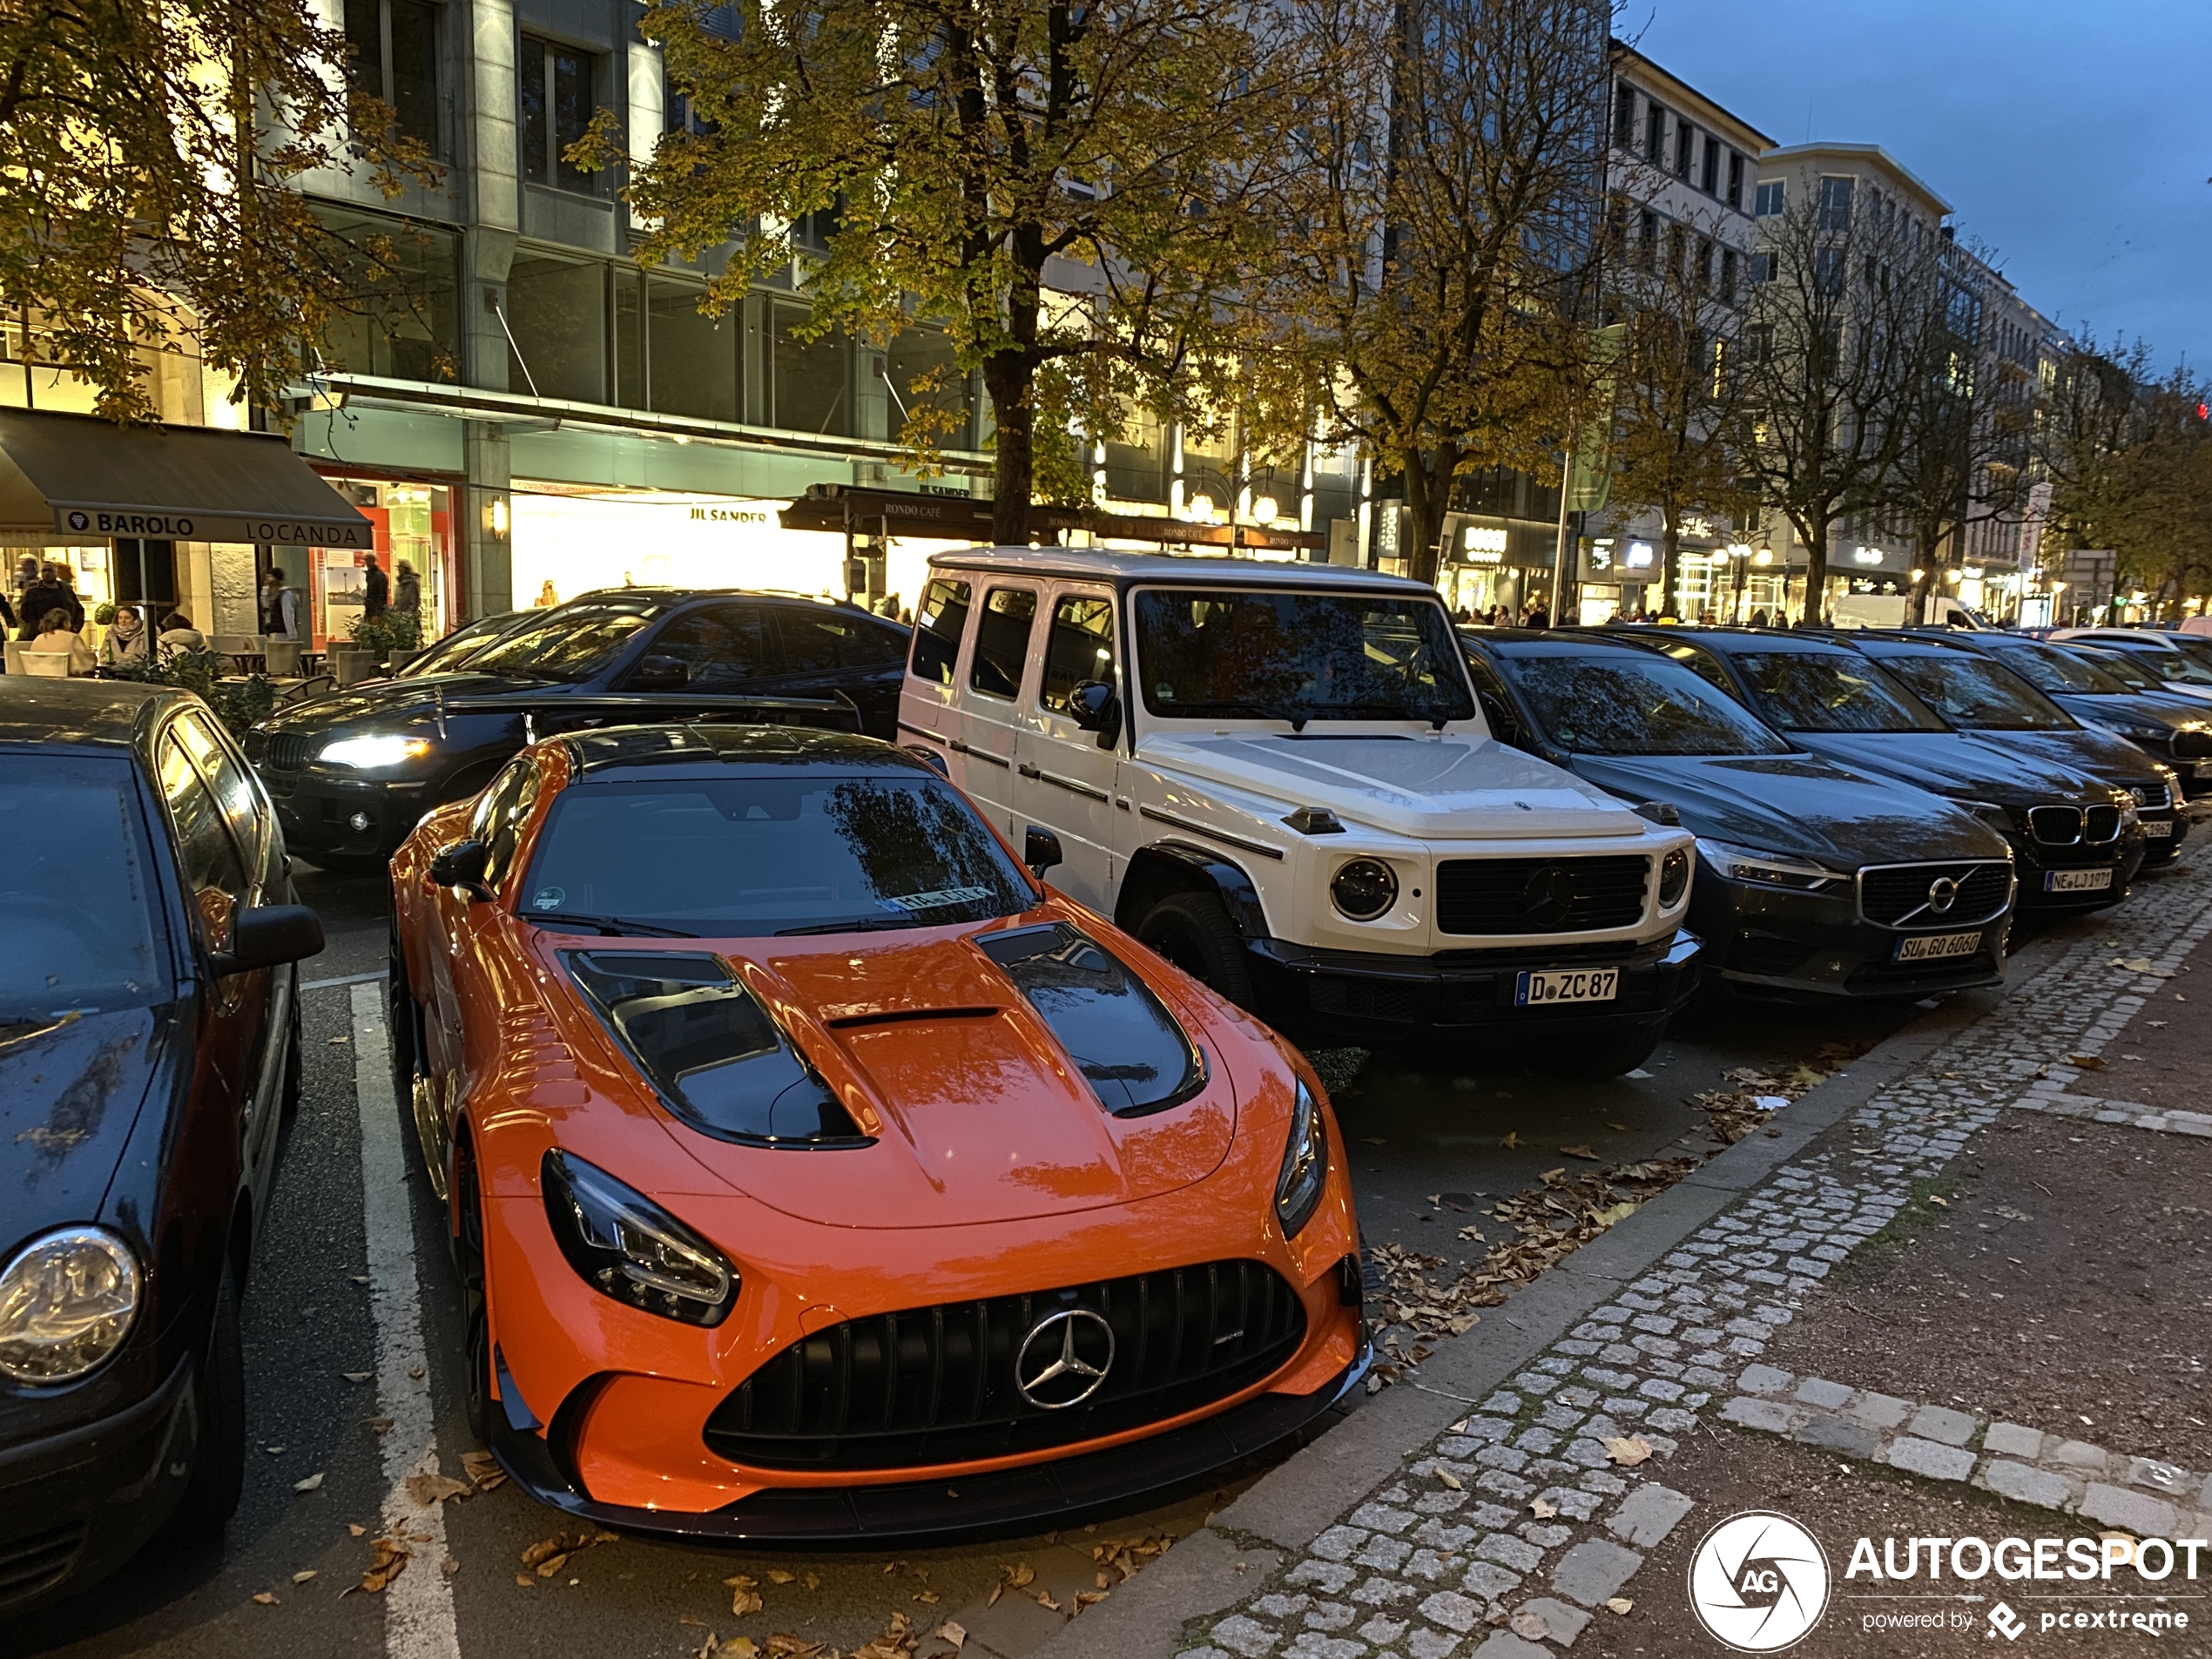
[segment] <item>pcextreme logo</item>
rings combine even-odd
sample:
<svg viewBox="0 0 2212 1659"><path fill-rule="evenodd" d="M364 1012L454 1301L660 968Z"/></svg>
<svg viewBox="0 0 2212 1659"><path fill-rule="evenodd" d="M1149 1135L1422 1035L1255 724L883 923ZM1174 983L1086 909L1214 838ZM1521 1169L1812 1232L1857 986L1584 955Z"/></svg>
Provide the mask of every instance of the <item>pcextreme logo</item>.
<svg viewBox="0 0 2212 1659"><path fill-rule="evenodd" d="M1692 1557L1689 1573L1689 1599L1696 1616L1709 1634L1731 1649L1748 1653L1774 1653L1795 1644L1817 1627L1831 1599L1831 1569L1820 1545L1801 1525L1785 1516L1766 1512L1744 1512L1723 1521L1706 1534Z"/></svg>

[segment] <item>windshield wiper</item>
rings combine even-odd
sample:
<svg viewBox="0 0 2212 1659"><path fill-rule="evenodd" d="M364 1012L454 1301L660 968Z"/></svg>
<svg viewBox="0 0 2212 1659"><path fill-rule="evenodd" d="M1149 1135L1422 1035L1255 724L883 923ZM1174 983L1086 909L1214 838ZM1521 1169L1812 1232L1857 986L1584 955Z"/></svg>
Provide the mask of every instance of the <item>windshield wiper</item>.
<svg viewBox="0 0 2212 1659"><path fill-rule="evenodd" d="M793 936L823 934L849 932L868 932L902 929L936 925L908 917L887 917L854 918L850 920L779 929L774 936Z"/></svg>
<svg viewBox="0 0 2212 1659"><path fill-rule="evenodd" d="M629 919L536 910L519 910L515 914L521 919L542 924L573 925L578 930L590 927L605 935L631 935L686 938L701 937L696 932L660 924Z"/></svg>

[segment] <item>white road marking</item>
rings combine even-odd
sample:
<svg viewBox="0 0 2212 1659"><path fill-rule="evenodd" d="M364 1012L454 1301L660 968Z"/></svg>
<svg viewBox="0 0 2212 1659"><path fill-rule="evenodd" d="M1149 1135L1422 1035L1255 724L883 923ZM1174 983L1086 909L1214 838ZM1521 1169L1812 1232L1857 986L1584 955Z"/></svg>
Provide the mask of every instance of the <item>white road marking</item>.
<svg viewBox="0 0 2212 1659"><path fill-rule="evenodd" d="M442 1569L448 1553L443 1504L418 1507L405 1490L408 1474L440 1473L408 1177L409 1159L390 1080L388 1032L380 989L362 982L351 994L356 1093L361 1128L364 1209L371 1305L377 1344L377 1389L381 1414L392 1421L380 1445L388 1491L381 1508L385 1531L407 1541L412 1560L383 1594L387 1652L390 1659L460 1659L451 1583Z"/></svg>
<svg viewBox="0 0 2212 1659"><path fill-rule="evenodd" d="M336 977L314 980L302 982L299 988L302 990L314 990L352 986L372 981L380 981L387 978L387 970L381 968L375 971Z"/></svg>

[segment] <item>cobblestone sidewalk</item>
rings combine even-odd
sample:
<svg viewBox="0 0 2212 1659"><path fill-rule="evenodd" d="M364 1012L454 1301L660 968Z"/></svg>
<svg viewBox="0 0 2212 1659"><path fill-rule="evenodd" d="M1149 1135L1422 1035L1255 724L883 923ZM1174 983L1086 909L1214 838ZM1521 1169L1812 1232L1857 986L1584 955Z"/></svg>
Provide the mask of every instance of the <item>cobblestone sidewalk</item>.
<svg viewBox="0 0 2212 1659"><path fill-rule="evenodd" d="M1694 1504L1656 1476L1686 1435L1716 1433L1710 1419L1768 1429L1939 1480L1958 1480L2121 1524L2170 1521L2177 1536L2206 1537L2212 1493L2169 1467L1816 1379L1800 1380L1757 1362L1777 1329L1795 1318L1806 1292L1899 1212L1917 1184L1939 1177L1973 1135L2009 1109L2076 1112L2163 1132L2199 1133L2195 1123L2069 1094L2094 1058L2212 931L2212 867L2164 880L2051 954L2005 1000L1710 1222L1431 1442L1411 1449L1399 1469L1232 1608L1188 1628L1180 1659L1537 1659L1629 1606L1645 1554L1685 1521Z"/></svg>

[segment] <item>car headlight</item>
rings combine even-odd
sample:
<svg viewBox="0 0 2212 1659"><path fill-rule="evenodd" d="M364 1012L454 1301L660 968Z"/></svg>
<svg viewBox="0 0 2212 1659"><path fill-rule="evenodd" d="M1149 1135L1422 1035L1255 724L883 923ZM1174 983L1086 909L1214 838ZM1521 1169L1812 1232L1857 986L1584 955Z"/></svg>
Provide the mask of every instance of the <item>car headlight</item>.
<svg viewBox="0 0 2212 1659"><path fill-rule="evenodd" d="M375 734L339 739L325 745L316 755L317 763L360 770L375 770L395 766L421 758L431 752L432 745L427 739L403 737L397 734Z"/></svg>
<svg viewBox="0 0 2212 1659"><path fill-rule="evenodd" d="M1389 864L1370 857L1349 860L1338 870L1329 887L1332 901L1342 914L1355 921L1372 921L1386 914L1397 900L1398 881Z"/></svg>
<svg viewBox="0 0 2212 1659"><path fill-rule="evenodd" d="M132 1326L141 1298L142 1273L134 1254L122 1239L99 1227L71 1227L50 1233L25 1246L0 1273L0 1373L23 1384L51 1385L71 1381L95 1369L118 1348Z"/></svg>
<svg viewBox="0 0 2212 1659"><path fill-rule="evenodd" d="M1662 908L1671 909L1682 900L1687 891L1691 870L1691 861L1686 849L1676 847L1668 851L1662 858L1658 887L1658 898Z"/></svg>
<svg viewBox="0 0 2212 1659"><path fill-rule="evenodd" d="M2086 724L2125 738L2139 744L2152 745L2163 745L2170 740L2172 732L2167 728L2147 725L2121 719L2101 719L2092 716L2082 716L2082 721Z"/></svg>
<svg viewBox="0 0 2212 1659"><path fill-rule="evenodd" d="M740 1281L737 1271L718 1251L658 1206L599 1169L572 1155L553 1148L543 1158L541 1187L556 1240L570 1264L586 1281L614 1299L656 1315L698 1325L718 1325L733 1308Z"/></svg>
<svg viewBox="0 0 2212 1659"><path fill-rule="evenodd" d="M1716 873L1725 878L1761 886L1801 892L1814 892L1847 879L1842 874L1801 857L1748 848L1701 837L1696 840L1697 850Z"/></svg>
<svg viewBox="0 0 2212 1659"><path fill-rule="evenodd" d="M1292 1122L1275 1193L1275 1207L1287 1238L1295 1237L1312 1217L1324 1192L1328 1169L1325 1121L1318 1103L1302 1080L1296 1080Z"/></svg>

